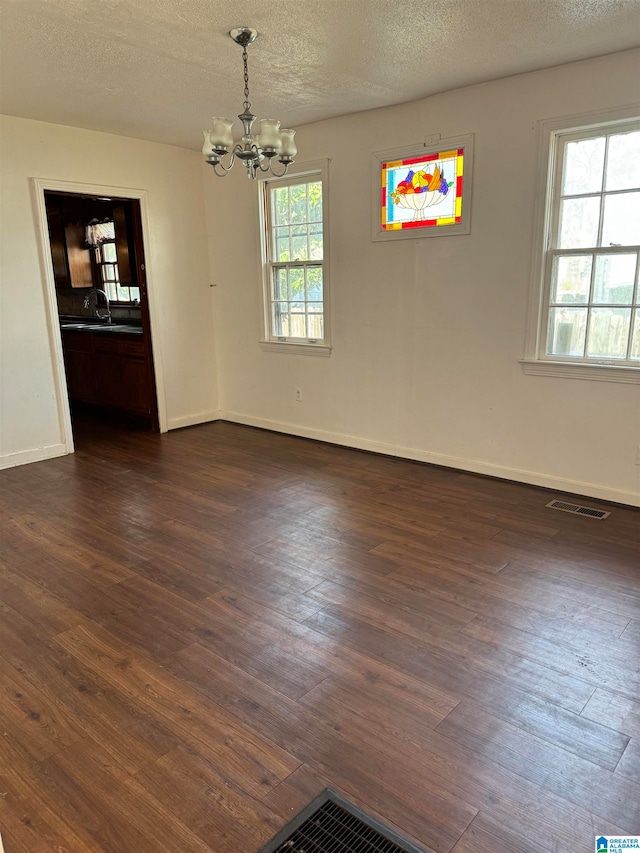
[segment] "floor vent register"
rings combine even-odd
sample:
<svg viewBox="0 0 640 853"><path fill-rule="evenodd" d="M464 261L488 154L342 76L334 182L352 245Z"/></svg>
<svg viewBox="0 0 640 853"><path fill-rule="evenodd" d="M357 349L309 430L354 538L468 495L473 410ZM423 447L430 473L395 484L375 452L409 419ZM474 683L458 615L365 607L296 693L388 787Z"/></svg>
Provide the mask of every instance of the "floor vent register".
<svg viewBox="0 0 640 853"><path fill-rule="evenodd" d="M609 512L590 507L557 500L554 500L547 504L546 507L562 511L581 515L597 519L605 519L611 514Z"/></svg>
<svg viewBox="0 0 640 853"><path fill-rule="evenodd" d="M426 853L423 849L404 839L342 798L330 789L326 789L317 797L264 847L258 853Z"/></svg>

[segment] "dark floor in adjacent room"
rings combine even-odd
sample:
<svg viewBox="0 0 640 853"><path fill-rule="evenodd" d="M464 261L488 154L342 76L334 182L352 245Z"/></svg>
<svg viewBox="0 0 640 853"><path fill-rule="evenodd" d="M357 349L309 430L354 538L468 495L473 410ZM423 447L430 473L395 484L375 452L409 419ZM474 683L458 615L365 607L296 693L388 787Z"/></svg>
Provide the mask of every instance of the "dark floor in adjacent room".
<svg viewBox="0 0 640 853"><path fill-rule="evenodd" d="M253 853L327 786L431 851L473 853L593 850L595 835L636 834L640 827L640 702L637 694L640 633L640 512L587 499L581 502L612 511L603 522L548 509L544 505L562 494L220 422L162 435L76 424L76 454L0 472L0 828L7 853Z"/></svg>

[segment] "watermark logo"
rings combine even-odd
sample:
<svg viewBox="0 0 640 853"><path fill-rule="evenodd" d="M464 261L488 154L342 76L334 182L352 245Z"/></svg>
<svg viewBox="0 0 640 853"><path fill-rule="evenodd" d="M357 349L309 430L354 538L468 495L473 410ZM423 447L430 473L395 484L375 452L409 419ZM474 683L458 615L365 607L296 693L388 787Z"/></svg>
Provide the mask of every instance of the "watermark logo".
<svg viewBox="0 0 640 853"><path fill-rule="evenodd" d="M640 851L640 836L600 836L595 838L595 853L626 853L629 851Z"/></svg>

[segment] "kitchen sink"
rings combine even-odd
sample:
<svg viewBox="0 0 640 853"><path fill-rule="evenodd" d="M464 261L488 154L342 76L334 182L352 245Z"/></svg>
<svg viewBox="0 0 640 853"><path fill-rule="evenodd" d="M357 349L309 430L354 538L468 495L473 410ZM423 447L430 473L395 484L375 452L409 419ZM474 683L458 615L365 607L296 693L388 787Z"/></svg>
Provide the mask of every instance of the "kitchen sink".
<svg viewBox="0 0 640 853"><path fill-rule="evenodd" d="M91 330L95 332L115 333L142 334L142 328L139 326L135 326L123 324L114 324L112 325L100 325L92 326Z"/></svg>
<svg viewBox="0 0 640 853"><path fill-rule="evenodd" d="M137 335L142 335L142 329L140 326L121 324L114 324L110 325L104 324L78 323L71 322L62 324L60 329L70 330L89 331L97 333L113 334L114 333L121 333Z"/></svg>
<svg viewBox="0 0 640 853"><path fill-rule="evenodd" d="M68 322L61 324L61 329L68 329L77 330L91 328L92 324L82 323Z"/></svg>

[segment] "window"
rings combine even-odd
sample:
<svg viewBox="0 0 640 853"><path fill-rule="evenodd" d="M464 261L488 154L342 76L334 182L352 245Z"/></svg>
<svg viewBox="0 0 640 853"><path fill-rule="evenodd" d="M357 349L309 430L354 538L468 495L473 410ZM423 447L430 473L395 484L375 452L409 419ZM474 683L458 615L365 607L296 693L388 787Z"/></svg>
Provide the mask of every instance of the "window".
<svg viewBox="0 0 640 853"><path fill-rule="evenodd" d="M470 222L474 135L470 134L453 138L441 139L437 133L434 141L409 148L373 153L373 170L372 239L376 241L465 234L470 233Z"/></svg>
<svg viewBox="0 0 640 853"><path fill-rule="evenodd" d="M115 239L104 242L94 249L94 257L101 284L111 302L138 303L140 299L140 292L138 287L120 284Z"/></svg>
<svg viewBox="0 0 640 853"><path fill-rule="evenodd" d="M140 291L138 287L120 284L115 224L113 220L108 219L102 222L95 220L86 227L85 245L92 250L93 260L97 274L98 285L104 290L110 301L131 304L140 302Z"/></svg>
<svg viewBox="0 0 640 853"><path fill-rule="evenodd" d="M628 120L550 132L547 205L544 227L544 249L541 276L543 284L538 319L537 342L533 357L539 361L576 366L624 368L633 373L621 381L640 381L640 289L638 283L640 267L640 120ZM606 375L597 376L592 372L589 378L615 378L610 370ZM579 375L570 371L564 375Z"/></svg>
<svg viewBox="0 0 640 853"><path fill-rule="evenodd" d="M311 351L315 348L324 350L313 354L328 354L328 331L326 207L326 167L281 179L262 181L265 341L267 345L284 344L286 349L299 345Z"/></svg>

